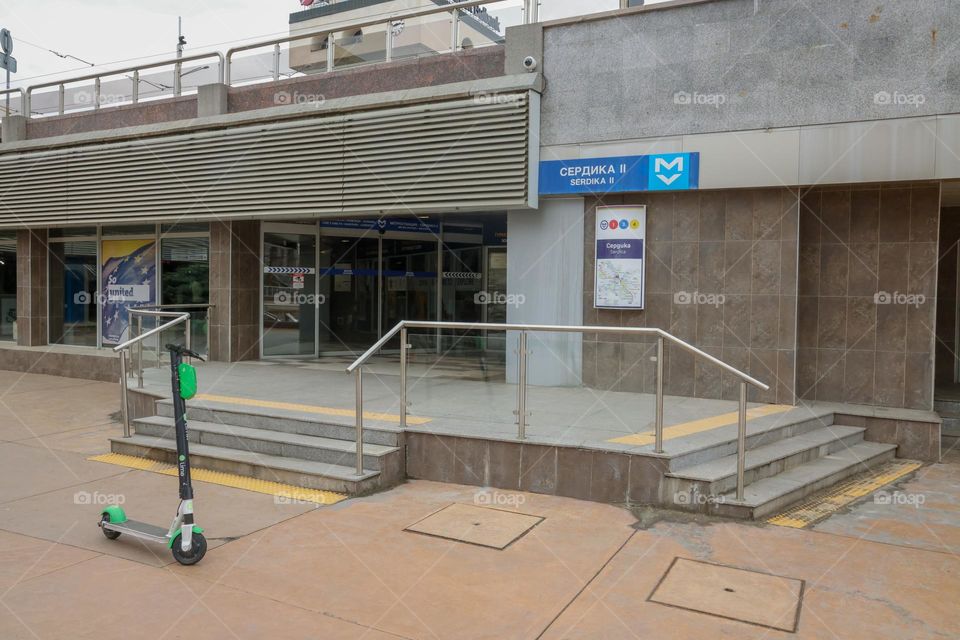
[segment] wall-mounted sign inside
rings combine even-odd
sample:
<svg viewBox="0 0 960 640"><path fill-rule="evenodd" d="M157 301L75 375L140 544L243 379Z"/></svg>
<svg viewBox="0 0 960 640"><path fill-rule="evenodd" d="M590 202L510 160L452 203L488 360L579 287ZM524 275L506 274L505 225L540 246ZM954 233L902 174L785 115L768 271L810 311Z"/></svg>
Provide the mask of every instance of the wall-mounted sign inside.
<svg viewBox="0 0 960 640"><path fill-rule="evenodd" d="M595 308L643 309L645 288L645 250L646 206L613 206L596 208Z"/></svg>
<svg viewBox="0 0 960 640"><path fill-rule="evenodd" d="M540 162L540 195L597 194L632 192L690 190L699 188L699 152L548 161Z"/></svg>

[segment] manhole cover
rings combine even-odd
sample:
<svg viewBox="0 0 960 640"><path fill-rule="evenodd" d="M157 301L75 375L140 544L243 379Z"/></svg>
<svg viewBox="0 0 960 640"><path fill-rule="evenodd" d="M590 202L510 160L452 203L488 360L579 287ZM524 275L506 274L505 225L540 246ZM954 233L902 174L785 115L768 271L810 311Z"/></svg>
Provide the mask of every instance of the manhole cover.
<svg viewBox="0 0 960 640"><path fill-rule="evenodd" d="M649 597L649 601L784 631L795 632L798 623L804 584L802 580L682 558L675 558L669 569Z"/></svg>
<svg viewBox="0 0 960 640"><path fill-rule="evenodd" d="M503 550L542 521L543 517L490 508L454 503L407 527L407 531Z"/></svg>

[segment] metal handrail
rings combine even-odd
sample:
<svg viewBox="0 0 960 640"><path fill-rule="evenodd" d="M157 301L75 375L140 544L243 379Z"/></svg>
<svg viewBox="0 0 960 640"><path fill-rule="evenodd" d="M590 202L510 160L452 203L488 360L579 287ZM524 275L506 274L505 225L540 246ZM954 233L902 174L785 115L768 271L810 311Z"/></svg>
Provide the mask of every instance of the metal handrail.
<svg viewBox="0 0 960 640"><path fill-rule="evenodd" d="M112 351L119 353L120 359L121 410L123 425L123 437L127 438L131 436L129 411L127 373L128 369L127 356L132 346L137 345L139 350L138 361L140 365L139 386L143 387L142 372L142 344L145 339L182 323L186 323L186 347L190 349L190 313L167 312L133 308L128 310L132 321L134 315L138 314L156 317L173 317L170 321L142 333L114 347Z"/></svg>
<svg viewBox="0 0 960 640"><path fill-rule="evenodd" d="M17 88L0 88L0 95L9 96L9 94L18 93L20 94L20 109L23 114L29 115L29 111L24 108L25 104L25 99L26 93L24 89L19 87ZM11 115L6 107L4 107L4 112L3 117Z"/></svg>
<svg viewBox="0 0 960 640"><path fill-rule="evenodd" d="M503 323L471 323L404 320L400 322L346 368L346 372L355 375L356 395L356 474L362 476L363 410L362 370L364 365L394 337L400 334L400 427L405 429L407 422L407 352L411 347L407 340L408 329L451 329L465 331L479 330L492 331L520 331L518 351L518 394L516 415L518 419L518 440L526 439L526 421L527 333L534 332L622 334L655 336L657 340L657 361L655 424L655 452L663 455L663 390L664 344L668 341L686 351L706 360L738 378L740 382L738 420L737 501L743 502L745 469L747 385L752 385L764 391L769 390L769 386L698 348L659 328L550 325Z"/></svg>
<svg viewBox="0 0 960 640"><path fill-rule="evenodd" d="M437 5L375 18L367 18L344 22L339 26L246 44L230 48L225 54L218 51L200 53L143 64L108 70L32 85L26 88L10 89L2 93L21 92L22 113L31 118L31 103L34 91L57 86L59 90L58 115L65 115L65 85L94 79L93 110L99 110L101 78L124 74L132 74L131 79L133 84L131 100L132 104L139 104L140 71L171 65L176 65L174 77L174 96L180 96L182 91L181 70L183 63L216 57L218 61L217 83L231 84L231 65L233 54L274 45L273 80L279 80L280 44L288 43L338 32L443 13L452 13L451 32L451 47L453 51L459 50L459 17L462 10L503 1L499 0L464 0L445 5ZM386 45L385 58L388 63L393 59L393 31L389 27L386 31ZM331 39L328 45L327 71L334 70L336 43ZM537 21L536 11L528 9L524 12L525 22Z"/></svg>
<svg viewBox="0 0 960 640"><path fill-rule="evenodd" d="M129 309L131 324L136 320L136 331L138 336L142 331L143 321L143 316L172 317L180 315L171 311L162 312L166 309L170 310L197 309L207 309L208 313L214 305L207 303L187 303L183 304L144 305ZM143 343L139 342L136 361L136 375L138 382L138 388L143 388ZM192 348L191 320L188 320L186 326L186 347ZM158 369L162 363L161 355L158 350L156 364Z"/></svg>
<svg viewBox="0 0 960 640"><path fill-rule="evenodd" d="M454 50L460 48L457 39L459 10L500 2L503 0L466 0L447 5L439 5L372 18L365 18L345 22L334 27L245 44L228 49L225 56L224 83L231 86L231 66L233 54L274 45L273 67L273 80L279 80L279 45L329 35L335 33L404 20L442 13L452 13L454 17L451 27L451 43ZM327 54L327 71L332 71L335 66L335 44L332 38L328 41ZM386 31L386 45L385 58L387 62L392 61L393 45L393 32L389 27Z"/></svg>
<svg viewBox="0 0 960 640"><path fill-rule="evenodd" d="M100 106L100 80L104 77L129 73L133 74L131 78L133 84L132 99L132 104L138 104L139 100L140 71L171 65L176 65L174 77L174 96L180 96L182 91L181 76L180 71L183 63L215 57L218 59L218 82L222 83L224 75L224 55L218 51L213 51L185 56L165 59L161 61L98 72L29 86L25 91L23 112L29 116L32 96L35 90L52 87L59 87L59 115L63 115L65 111L64 97L65 93L65 85L88 80L94 80L94 92L93 109L98 110Z"/></svg>

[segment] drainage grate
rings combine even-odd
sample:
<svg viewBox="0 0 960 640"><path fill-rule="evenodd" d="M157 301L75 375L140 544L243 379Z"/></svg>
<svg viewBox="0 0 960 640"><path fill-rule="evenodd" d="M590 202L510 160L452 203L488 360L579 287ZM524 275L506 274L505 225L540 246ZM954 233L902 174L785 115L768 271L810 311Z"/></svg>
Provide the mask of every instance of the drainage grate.
<svg viewBox="0 0 960 640"><path fill-rule="evenodd" d="M824 492L815 494L792 508L767 520L771 524L793 528L805 528L831 515L856 500L872 493L884 486L891 483L921 467L922 463L910 460L894 460L844 481Z"/></svg>
<svg viewBox="0 0 960 640"><path fill-rule="evenodd" d="M502 550L524 535L545 519L543 517L492 508L453 503L409 526L404 530L440 538Z"/></svg>
<svg viewBox="0 0 960 640"><path fill-rule="evenodd" d="M727 619L793 633L797 629L805 584L803 580L701 561L676 557L649 597L648 601Z"/></svg>

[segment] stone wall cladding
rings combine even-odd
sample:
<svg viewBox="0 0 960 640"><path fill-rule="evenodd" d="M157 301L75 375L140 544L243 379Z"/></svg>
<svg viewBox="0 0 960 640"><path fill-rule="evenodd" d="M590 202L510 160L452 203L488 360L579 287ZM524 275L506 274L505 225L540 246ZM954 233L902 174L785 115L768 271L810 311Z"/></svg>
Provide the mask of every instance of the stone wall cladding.
<svg viewBox="0 0 960 640"><path fill-rule="evenodd" d="M300 102L314 102L320 99L330 99L454 83L501 76L504 68L504 49L500 45L441 55L377 64L327 73L321 73L274 82L229 89L229 112L233 113Z"/></svg>
<svg viewBox="0 0 960 640"><path fill-rule="evenodd" d="M770 385L768 393L751 387L750 400L793 404L796 336L796 297L798 234L798 196L791 189L756 189L632 195L604 198L603 204L647 204L646 308L642 311L594 309L595 216L597 203L588 203L585 224L584 325L661 328ZM584 384L600 389L651 393L655 388L655 345L650 339L593 334L585 336L583 350ZM705 398L737 399L739 391L737 378L682 350L668 348L665 360L665 390L667 394Z"/></svg>
<svg viewBox="0 0 960 640"><path fill-rule="evenodd" d="M254 360L259 358L260 319L259 313L260 233L260 221L228 221L211 223L210 238L210 303L212 307L209 325L209 347L211 361L229 361Z"/></svg>
<svg viewBox="0 0 960 640"><path fill-rule="evenodd" d="M791 0L723 0L616 15L606 18L547 26L544 31L543 71L549 90L544 94L542 144L551 145L747 130L930 115L960 112L960 84L956 80L960 49L950 35L960 30L960 14L952 1L922 0L915 2L840 0L806 0L799 5Z"/></svg>
<svg viewBox="0 0 960 640"><path fill-rule="evenodd" d="M932 410L940 191L938 183L893 184L829 187L811 189L802 197L799 277L797 394L802 399Z"/></svg>

